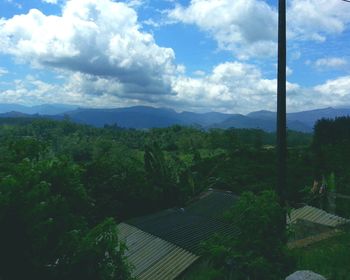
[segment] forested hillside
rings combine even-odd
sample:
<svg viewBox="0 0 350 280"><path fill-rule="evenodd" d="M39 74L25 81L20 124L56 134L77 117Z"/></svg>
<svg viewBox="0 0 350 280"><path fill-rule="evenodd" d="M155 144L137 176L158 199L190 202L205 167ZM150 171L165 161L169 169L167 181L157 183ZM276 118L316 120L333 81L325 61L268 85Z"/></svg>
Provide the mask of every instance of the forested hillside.
<svg viewBox="0 0 350 280"><path fill-rule="evenodd" d="M67 120L59 121L40 119L1 119L0 134L0 227L0 276L4 279L101 279L128 279L130 268L122 255L125 248L119 243L115 225L120 221L171 207L184 205L201 192L209 188L229 190L237 194L248 191L255 193L275 189L275 135L258 130L232 129L228 130L214 129L206 132L195 128L177 126L146 130L123 129L113 125L99 128L75 124ZM312 135L290 131L288 135L289 140L288 159L288 196L291 205L304 201L306 188L310 187L315 176L336 172L337 183L343 192L347 193L346 184L349 180L345 162L349 136L342 134L344 139L334 143L324 135L323 126L332 125L331 121L320 121L316 127L314 140L311 149ZM350 119L339 119L336 124L342 125Z"/></svg>

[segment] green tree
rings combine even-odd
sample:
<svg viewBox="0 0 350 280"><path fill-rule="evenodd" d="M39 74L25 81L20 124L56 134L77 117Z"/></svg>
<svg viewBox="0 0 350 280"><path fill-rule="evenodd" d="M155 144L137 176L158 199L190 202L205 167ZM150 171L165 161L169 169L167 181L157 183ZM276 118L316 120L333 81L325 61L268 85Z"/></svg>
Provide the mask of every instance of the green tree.
<svg viewBox="0 0 350 280"><path fill-rule="evenodd" d="M151 145L147 145L145 148L144 157L145 171L147 176L149 187L149 195L151 200L156 200L158 204L161 208L168 207L175 205L178 201L180 196L179 189L177 186L174 172L168 166L163 153L160 148L156 141Z"/></svg>
<svg viewBox="0 0 350 280"><path fill-rule="evenodd" d="M91 206L91 201L80 179L81 171L79 166L73 163L67 158L56 157L48 159L33 159L25 158L6 170L2 170L0 180L0 278L7 280L19 279L115 279L115 274L126 275L124 279L128 279L129 269L122 255L125 249L118 239L115 230L116 224L110 219L91 229L87 215ZM72 266L75 262L89 264L89 269L72 270ZM109 267L115 265L116 272ZM12 160L18 161L16 154ZM114 252L112 248L120 248ZM11 156L6 159L11 161Z"/></svg>
<svg viewBox="0 0 350 280"><path fill-rule="evenodd" d="M205 256L211 260L214 266L219 270L223 268L227 271L225 275L230 275L231 279L282 279L290 271L292 264L291 259L287 256L285 244L286 240L286 231L281 231L279 225L284 212L278 202L276 194L271 191L264 191L259 195L255 195L250 192L243 193L238 201L229 212L225 213L225 218L237 229L238 235L226 237L220 236L215 236L205 244Z"/></svg>
<svg viewBox="0 0 350 280"><path fill-rule="evenodd" d="M53 269L54 278L71 280L80 279L93 280L97 279L106 280L118 280L131 279L130 272L131 268L127 263L125 255L126 248L124 244L119 241L118 237L117 226L115 222L112 218L108 218L90 230L84 233L75 230L68 233L62 243L60 248L64 253L62 258L58 260Z"/></svg>

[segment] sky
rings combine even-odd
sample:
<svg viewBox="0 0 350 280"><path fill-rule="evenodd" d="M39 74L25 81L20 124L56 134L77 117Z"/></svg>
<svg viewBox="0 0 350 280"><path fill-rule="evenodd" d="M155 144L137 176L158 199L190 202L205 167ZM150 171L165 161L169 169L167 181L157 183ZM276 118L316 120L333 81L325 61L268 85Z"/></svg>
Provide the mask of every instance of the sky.
<svg viewBox="0 0 350 280"><path fill-rule="evenodd" d="M0 103L14 103L26 105L35 105L49 103L72 104L87 107L102 107L109 108L142 105L171 108L179 111L245 113L260 110L276 111L277 29L277 0L127 0L121 1L101 0L0 0ZM350 107L350 3L339 0L287 0L287 110L291 112L328 107Z"/></svg>

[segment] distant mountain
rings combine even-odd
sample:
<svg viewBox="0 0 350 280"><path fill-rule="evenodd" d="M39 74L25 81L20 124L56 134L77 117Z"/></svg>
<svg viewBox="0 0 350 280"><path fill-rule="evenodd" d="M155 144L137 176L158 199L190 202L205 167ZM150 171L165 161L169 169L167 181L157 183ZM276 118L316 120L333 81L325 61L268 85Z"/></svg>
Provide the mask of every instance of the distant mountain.
<svg viewBox="0 0 350 280"><path fill-rule="evenodd" d="M0 112L0 117L3 118L25 118L33 116L31 115L20 112L14 111L9 111L11 112L1 113Z"/></svg>
<svg viewBox="0 0 350 280"><path fill-rule="evenodd" d="M205 127L215 123L219 123L224 121L233 115L215 112L201 113L200 113L186 112L186 111L179 114L180 119L185 123L190 124L196 124Z"/></svg>
<svg viewBox="0 0 350 280"><path fill-rule="evenodd" d="M40 105L31 107L32 114L47 115L55 115L62 114L70 111L75 110L79 107L74 105L58 104L42 104L44 105Z"/></svg>
<svg viewBox="0 0 350 280"><path fill-rule="evenodd" d="M350 116L350 108L335 108L329 107L327 108L319 109L290 113L287 114L287 125L289 129L301 131L312 131L312 129L317 120L324 118L328 118L332 119L337 117L346 116ZM258 111L247 114L248 117L259 119L268 120L276 122L276 112L266 111Z"/></svg>
<svg viewBox="0 0 350 280"><path fill-rule="evenodd" d="M269 111L265 110L260 110L262 111L257 111L249 113L245 116L256 119L262 119L266 120L275 119L276 117L276 112Z"/></svg>
<svg viewBox="0 0 350 280"><path fill-rule="evenodd" d="M46 115L34 114L30 114L14 111L10 111L12 112L0 113L0 118L18 118L26 119L29 121L36 119L45 119L58 120L62 120L64 119L64 115Z"/></svg>
<svg viewBox="0 0 350 280"><path fill-rule="evenodd" d="M268 120L253 118L239 114L234 114L236 115L232 115L228 118L222 122L214 124L209 127L214 128L222 128L226 129L234 127L235 128L255 128L262 129L267 131L271 131L275 128L274 127L273 123Z"/></svg>
<svg viewBox="0 0 350 280"><path fill-rule="evenodd" d="M322 118L331 118L331 119L342 116L350 116L350 109L348 108L336 108L328 107L328 108L305 111L293 113L289 113L288 116L287 116L289 120L298 120L312 127L316 121Z"/></svg>
<svg viewBox="0 0 350 280"><path fill-rule="evenodd" d="M134 128L138 129L156 127L166 127L177 124L183 125L187 125L187 123L183 121L175 111L170 109L148 107L142 106L113 109L79 109L65 113L68 116L74 121L85 124L89 124L98 127L102 127L106 124L110 125L115 124L121 127Z"/></svg>
<svg viewBox="0 0 350 280"><path fill-rule="evenodd" d="M156 108L144 106L112 109L79 109L65 113L74 121L81 123L90 124L98 127L102 127L106 124L110 125L112 124L116 124L121 127L138 128L167 127L173 125L190 125L206 127L218 122L222 122L232 115L221 113L216 112L202 113L184 112L178 113L172 109L164 108Z"/></svg>
<svg viewBox="0 0 350 280"><path fill-rule="evenodd" d="M18 112L24 113L28 113L28 111L30 107L25 106L16 104L0 104L0 113Z"/></svg>
<svg viewBox="0 0 350 280"><path fill-rule="evenodd" d="M4 104L0 104L0 113L16 112L20 112L25 114L29 114L50 115L55 115L62 114L66 112L74 110L78 108L78 106L61 104L46 104L34 106L27 106L16 104L6 104L2 103Z"/></svg>
<svg viewBox="0 0 350 280"><path fill-rule="evenodd" d="M107 109L77 108L77 106L54 104L46 104L38 106L28 107L16 104L0 104L0 117L48 117L52 119L61 119L65 116L78 123L87 124L102 128L106 124L111 125L116 124L121 127L141 129L166 127L174 125L200 126L205 129L216 128L256 128L268 131L275 131L276 127L276 113L264 110L260 111L252 112L246 115L238 114L227 114L215 112L204 113L184 112L179 113L171 109L165 108L157 108L145 106L139 106L123 108ZM311 132L316 121L322 118L333 118L341 116L350 116L350 109L346 108L324 108L287 114L287 125L289 129L305 132Z"/></svg>
<svg viewBox="0 0 350 280"><path fill-rule="evenodd" d="M242 115L234 115L222 122L211 126L213 128L223 128L225 129L234 127L235 128L243 128L260 129L271 132L276 130L276 114L272 112L268 112L272 114L265 114L269 111L264 111L263 115L261 116L258 114L251 113L246 116ZM297 120L293 121L287 121L287 126L289 129L304 132L312 132L312 127L307 125L302 122Z"/></svg>

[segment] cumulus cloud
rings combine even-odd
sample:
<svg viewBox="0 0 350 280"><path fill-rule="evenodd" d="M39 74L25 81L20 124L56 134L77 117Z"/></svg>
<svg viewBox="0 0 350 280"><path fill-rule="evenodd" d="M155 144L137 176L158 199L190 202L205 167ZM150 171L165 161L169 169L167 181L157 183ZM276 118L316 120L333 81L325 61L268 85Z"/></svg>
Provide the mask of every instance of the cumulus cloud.
<svg viewBox="0 0 350 280"><path fill-rule="evenodd" d="M194 110L210 111L212 108L224 112L245 113L257 110L264 109L276 111L276 101L277 83L276 79L266 79L261 72L255 65L238 62L231 62L217 65L210 74L198 78L180 77L174 81L173 89L178 93L173 99L173 102L181 107L187 106L187 109ZM350 105L350 76L345 76L336 79L327 81L314 87L306 88L294 83L287 82L287 108L289 112L292 112L331 106L339 106Z"/></svg>
<svg viewBox="0 0 350 280"><path fill-rule="evenodd" d="M24 78L15 80L11 83L11 88L1 91L0 102L7 103L14 103L32 105L47 103L64 103L92 107L119 107L144 104L139 100L127 99L110 93L114 90L119 88L117 83L112 84L110 80L90 80L85 77L85 74L75 73L73 75L65 76L66 81L60 81L63 83L54 83L45 81L36 76L28 75ZM94 89L100 93L96 95L87 94L86 91L91 91L89 90Z"/></svg>
<svg viewBox="0 0 350 280"><path fill-rule="evenodd" d="M172 10L168 11L168 17L173 20L188 24L195 24L202 30L209 33L218 43L219 48L232 51L242 58L255 55L269 55L275 52L276 48L275 45L277 25L277 14L275 10L263 1L257 0L238 0L234 1L228 0L192 0L188 7L178 5Z"/></svg>
<svg viewBox="0 0 350 280"><path fill-rule="evenodd" d="M289 23L291 27L292 38L295 39L325 41L328 34L338 34L344 31L350 22L349 13L349 5L343 1L333 0L292 0L289 2L288 13Z"/></svg>
<svg viewBox="0 0 350 280"><path fill-rule="evenodd" d="M72 0L66 3L60 16L48 16L34 9L23 15L17 15L10 19L0 19L0 51L11 55L24 62L30 63L34 67L48 67L52 69L58 69L59 73L67 77L65 83L50 86L46 83L27 80L4 94L3 98L13 95L15 100L21 94L35 100L48 100L52 101L63 97L66 102L81 104L91 104L94 100L94 106L112 104L116 106L139 103L172 106L176 108L194 108L201 111L214 109L226 111L246 111L259 108L265 101L267 107L273 108L276 81L264 79L259 69L253 65L235 62L218 64L211 73L197 72L197 78L185 77L185 66L175 64L174 50L158 46L151 34L141 31L135 11L126 4L104 0L95 1L91 0L82 1ZM253 30L247 30L244 40L254 42ZM261 3L263 9L269 10L268 6Z"/></svg>
<svg viewBox="0 0 350 280"><path fill-rule="evenodd" d="M238 62L227 62L215 66L209 74L203 73L199 76L192 78L183 75L172 76L171 83L172 94L157 95L138 93L131 94L125 90L125 85L115 78L98 76L79 72L72 73L62 72L60 76L66 79L58 79L58 83L48 83L37 77L28 76L22 80L16 80L11 88L2 92L0 98L1 102L10 102L30 104L38 104L51 102L62 103L62 102L95 107L114 107L136 105L152 105L172 107L180 110L209 111L214 110L224 112L245 113L259 109L263 108L275 110L276 104L276 80L265 79L259 69L254 65ZM295 84L287 83L288 93L298 92L300 87Z"/></svg>
<svg viewBox="0 0 350 280"><path fill-rule="evenodd" d="M314 64L315 67L320 70L329 69L341 69L345 67L348 63L346 59L342 58L334 57L330 57L332 58L322 58L315 61Z"/></svg>
<svg viewBox="0 0 350 280"><path fill-rule="evenodd" d="M30 104L35 103L39 101L48 100L55 91L55 90L59 90L59 87L36 79L33 76L29 75L23 79L17 79L12 82L12 87L13 88L1 91L1 102L10 103Z"/></svg>
<svg viewBox="0 0 350 280"><path fill-rule="evenodd" d="M335 102L339 103L338 105L350 104L350 76L344 76L333 80L329 80L323 84L314 87L314 90L320 94L321 94L329 97L325 100L332 102L336 101Z"/></svg>
<svg viewBox="0 0 350 280"><path fill-rule="evenodd" d="M173 83L173 90L178 94L173 97L174 103L182 104L180 106L192 106L187 109L209 111L213 108L225 112L237 112L244 113L259 109L263 104L264 108L274 110L276 103L276 80L264 79L260 70L254 65L238 62L225 62L214 67L211 73L205 76L196 78L183 77L178 77ZM288 90L294 90L299 86L288 83Z"/></svg>
<svg viewBox="0 0 350 280"><path fill-rule="evenodd" d="M198 26L200 30L206 32L217 41L219 49L232 51L239 59L245 59L251 57L276 55L277 27L277 12L276 8L267 4L267 2L260 0L191 0L188 6L176 5L175 8L167 12L169 18L174 21ZM290 40L302 40L325 41L328 35L333 34L338 34L344 31L350 22L349 11L349 7L345 2L337 0L290 0L288 3L287 13L288 27L288 36Z"/></svg>
<svg viewBox="0 0 350 280"><path fill-rule="evenodd" d="M322 108L332 106L334 107L339 106L350 106L350 90L349 92L350 84L350 76L344 76L335 79L329 80L323 83L310 88L300 88L296 91L294 93L288 92L287 96L287 106L290 111L298 111L318 108Z"/></svg>
<svg viewBox="0 0 350 280"><path fill-rule="evenodd" d="M34 9L30 10L28 14L18 15L8 20L0 19L0 51L14 56L22 61L31 63L33 67L48 66L54 68L75 71L97 77L96 79L109 78L122 84L125 91L134 94L144 93L161 94L170 91L169 82L170 76L177 72L177 68L174 62L175 55L172 49L160 47L156 44L152 35L141 31L137 19L137 13L126 4L107 0L96 1L92 0L81 1L77 0L71 0L66 3L60 16L46 16L41 11Z"/></svg>
<svg viewBox="0 0 350 280"><path fill-rule="evenodd" d="M192 78L181 75L173 78L172 83L173 94L156 96L137 94L132 97L124 92L123 85L116 80L94 76L77 72L69 76L67 82L60 84L51 84L29 75L23 80L14 81L12 89L6 90L1 93L1 102L12 102L28 104L37 104L51 102L62 103L62 99L68 103L94 107L118 107L136 105L146 105L169 106L176 109L206 112L211 110L233 113L246 113L264 108L264 109L276 111L276 79L265 79L261 72L256 66L239 62L231 62L217 65L211 72L203 76ZM350 83L350 76L344 76L310 88L304 88L297 84L287 82L287 108L289 112L332 106L339 106L350 105L350 97L349 93ZM94 95L88 94L91 90L96 91Z"/></svg>
<svg viewBox="0 0 350 280"><path fill-rule="evenodd" d="M266 79L261 71L256 65L236 61L221 63L213 67L212 71L194 71L191 77L186 76L186 68L182 65L176 65L174 50L159 46L155 41L153 35L142 30L135 11L130 5L141 1L131 1L123 3L108 0L71 0L64 3L60 16L46 15L35 9L31 10L26 14L18 15L8 19L0 19L0 52L14 56L19 62L28 63L33 67L51 69L63 78L54 83L41 80L37 77L29 77L14 82L12 88L1 92L1 102L14 102L32 104L51 102L63 102L91 106L104 106L113 107L144 104L148 105L169 106L174 108L199 111L246 112L262 109L276 110L276 79ZM168 12L169 17L181 22L195 24L215 38L220 48L239 53L242 59L257 55L266 55L275 51L276 11L264 2L257 0L205 0L193 0L188 7L178 6L173 10ZM302 88L297 84L287 83L288 109L294 111L302 110L307 106L316 107L328 101L330 93L343 102L348 100L349 77L343 77L309 89ZM342 28L334 28L326 32L341 32ZM337 63L330 60L326 62L318 62L330 65ZM6 74L6 69L0 69L0 74ZM303 33L296 29L295 34ZM297 0L290 0L292 5Z"/></svg>

